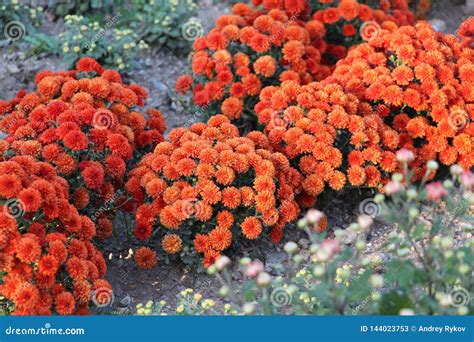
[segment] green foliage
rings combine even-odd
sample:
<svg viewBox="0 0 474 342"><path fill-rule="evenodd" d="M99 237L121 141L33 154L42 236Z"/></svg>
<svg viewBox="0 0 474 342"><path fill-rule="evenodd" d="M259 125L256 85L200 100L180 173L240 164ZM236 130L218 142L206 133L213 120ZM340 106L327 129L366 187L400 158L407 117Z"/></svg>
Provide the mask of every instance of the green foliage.
<svg viewBox="0 0 474 342"><path fill-rule="evenodd" d="M28 34L34 32L36 27L38 27L43 21L43 7L30 7L30 6L21 4L18 0L12 0L8 3L4 3L0 4L0 40L12 38L7 36L9 31L15 40L17 37L22 38ZM8 24L15 21L20 23L13 27L13 31L12 31L8 30Z"/></svg>
<svg viewBox="0 0 474 342"><path fill-rule="evenodd" d="M102 23L95 21L91 21L86 17L75 15L67 15L65 18L67 30L59 35L58 39L51 39L51 37L37 35L30 40L35 48L35 50L42 47L52 53L60 54L63 58L64 63L69 67L74 66L78 59L87 56L95 58L101 64L107 68L113 68L121 70L137 67L135 60L138 53L149 46L142 40L138 40L138 36L131 30L127 29L123 30L116 28L116 23L120 20L120 12L114 16L110 17ZM43 41L48 39L54 42L44 46Z"/></svg>
<svg viewBox="0 0 474 342"><path fill-rule="evenodd" d="M48 3L48 9L57 16L63 17L69 14L74 14L78 15L85 14L90 14L96 11L100 11L102 13L113 13L113 7L121 4L123 1L111 0L92 0L88 1L78 0L70 0L64 1L50 0Z"/></svg>
<svg viewBox="0 0 474 342"><path fill-rule="evenodd" d="M188 50L190 46L190 42L183 38L182 30L190 19L193 20L192 15L197 6L193 0L133 0L131 6L125 15L121 19L121 24L132 29L137 34L140 39L144 39L148 44L154 46L167 47L178 52L182 52L182 49Z"/></svg>
<svg viewBox="0 0 474 342"><path fill-rule="evenodd" d="M169 313L180 315L208 315L229 314L236 315L238 312L232 309L231 305L227 304L222 307L217 305L216 301L209 299L203 299L203 295L189 288L180 292L175 310ZM166 315L168 310L167 306L167 302L163 300L156 303L150 300L145 304L137 304L137 315L151 315L153 314Z"/></svg>

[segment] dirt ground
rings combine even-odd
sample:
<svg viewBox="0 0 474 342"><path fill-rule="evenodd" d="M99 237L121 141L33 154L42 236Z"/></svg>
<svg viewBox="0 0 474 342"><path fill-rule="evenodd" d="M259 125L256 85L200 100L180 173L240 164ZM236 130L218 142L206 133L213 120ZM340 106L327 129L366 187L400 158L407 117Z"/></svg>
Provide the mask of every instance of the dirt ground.
<svg viewBox="0 0 474 342"><path fill-rule="evenodd" d="M145 271L137 268L129 254L129 244L127 240L126 225L123 219L116 219L116 235L103 246L104 254L108 260L108 269L107 278L113 286L115 299L111 307L100 309L101 313L129 314L134 313L136 304L150 300L166 300L171 307L175 304L180 291L189 287L201 292L205 298L214 298L219 286L214 278L204 273L198 273L176 262L167 265L162 263L153 269ZM139 70L130 71L126 76L127 82L137 83L145 87L150 95L146 106L158 108L165 116L169 130L179 126L187 126L200 118L184 110L184 103L173 94L174 81L188 66L187 57L178 57L170 50L152 50L142 55L138 61L141 66ZM31 91L34 87L33 80L36 73L42 69L58 70L65 69L59 58L43 54L27 57L22 46L20 48L0 47L0 99L10 99L21 87ZM355 220L360 211L359 207L362 200L370 195L361 193L355 190L346 190L331 199L321 200L316 207L327 214L329 221L329 231L339 228L347 228L349 224ZM429 18L441 31L454 33L461 21L474 13L463 6L456 6L448 1L435 3ZM265 260L266 267L271 269L271 265L282 261L285 257L281 247L289 240L298 241L304 245L307 241L302 233L290 227L284 235L283 241L277 246L265 241L259 248ZM383 254L381 248L388 231L394 228L376 220L374 225L367 236L367 254ZM229 11L229 6L222 2L216 6L209 0L203 0L197 16L205 23L205 29L209 30L215 18L221 14ZM62 22L48 23L47 31L61 30ZM244 251L241 256L251 254L249 251Z"/></svg>

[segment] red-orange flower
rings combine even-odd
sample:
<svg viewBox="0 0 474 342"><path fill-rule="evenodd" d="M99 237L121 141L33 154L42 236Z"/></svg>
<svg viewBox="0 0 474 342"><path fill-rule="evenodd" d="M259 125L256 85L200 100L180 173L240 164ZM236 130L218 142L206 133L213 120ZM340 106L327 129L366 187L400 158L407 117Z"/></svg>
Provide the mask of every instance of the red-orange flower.
<svg viewBox="0 0 474 342"><path fill-rule="evenodd" d="M147 247L140 247L135 251L134 255L134 259L136 263L140 268L145 269L149 269L154 267L157 263L157 257L156 252L151 249Z"/></svg>

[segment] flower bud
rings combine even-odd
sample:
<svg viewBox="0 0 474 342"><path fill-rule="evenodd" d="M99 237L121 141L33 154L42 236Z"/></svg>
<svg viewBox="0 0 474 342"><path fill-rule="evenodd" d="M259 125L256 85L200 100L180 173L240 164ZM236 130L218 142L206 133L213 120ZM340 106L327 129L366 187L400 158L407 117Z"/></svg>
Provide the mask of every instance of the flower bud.
<svg viewBox="0 0 474 342"><path fill-rule="evenodd" d="M379 288L383 286L384 284L384 279L382 275L378 274L373 274L369 279L372 286L373 287L375 288Z"/></svg>
<svg viewBox="0 0 474 342"><path fill-rule="evenodd" d="M403 189L403 187L401 183L397 181L390 181L385 185L384 190L387 195L391 195L395 194L399 192Z"/></svg>
<svg viewBox="0 0 474 342"><path fill-rule="evenodd" d="M339 228L334 231L334 234L337 239L343 239L346 234L344 230Z"/></svg>
<svg viewBox="0 0 474 342"><path fill-rule="evenodd" d="M439 167L438 163L436 161L432 160L428 161L428 162L426 166L428 170L433 171L437 170Z"/></svg>
<svg viewBox="0 0 474 342"><path fill-rule="evenodd" d="M460 177L460 181L463 186L467 189L469 190L473 188L474 186L474 173L473 173L469 171L467 172L463 172Z"/></svg>
<svg viewBox="0 0 474 342"><path fill-rule="evenodd" d="M357 221L360 227L364 230L368 229L373 223L373 219L371 216L365 215L359 215Z"/></svg>
<svg viewBox="0 0 474 342"><path fill-rule="evenodd" d="M452 250L447 250L449 251L444 252L444 254L443 254L446 259L449 259L453 257L454 253Z"/></svg>
<svg viewBox="0 0 474 342"><path fill-rule="evenodd" d="M214 265L215 265L218 271L220 271L227 267L229 264L230 266L231 260L226 256L220 256L216 261Z"/></svg>
<svg viewBox="0 0 474 342"><path fill-rule="evenodd" d="M462 167L457 164L455 164L450 167L450 173L453 175L459 175L463 173L464 171Z"/></svg>
<svg viewBox="0 0 474 342"><path fill-rule="evenodd" d="M370 265L371 263L371 262L370 258L365 257L365 259L364 257L361 261L361 265L365 267L366 266Z"/></svg>
<svg viewBox="0 0 474 342"><path fill-rule="evenodd" d="M296 264L300 264L304 259L303 258L300 254L296 254L293 258L293 260Z"/></svg>
<svg viewBox="0 0 474 342"><path fill-rule="evenodd" d="M325 215L320 211L315 209L311 209L306 213L305 217L308 222L312 224L318 224L321 219L325 217Z"/></svg>
<svg viewBox="0 0 474 342"><path fill-rule="evenodd" d="M360 225L357 223L351 223L348 228L349 231L356 233L360 232Z"/></svg>
<svg viewBox="0 0 474 342"><path fill-rule="evenodd" d="M298 250L298 245L294 242L292 241L285 243L284 248L285 252L289 254L293 254L297 252Z"/></svg>
<svg viewBox="0 0 474 342"><path fill-rule="evenodd" d="M245 266L249 265L251 263L251 259L248 257L244 257L240 259L240 265Z"/></svg>
<svg viewBox="0 0 474 342"><path fill-rule="evenodd" d="M443 187L446 189L452 189L454 187L454 183L450 180L445 180L443 183Z"/></svg>
<svg viewBox="0 0 474 342"><path fill-rule="evenodd" d="M297 226L299 229L303 229L307 226L308 222L305 218L303 218L299 220L298 219Z"/></svg>
<svg viewBox="0 0 474 342"><path fill-rule="evenodd" d="M229 293L229 287L227 286L222 286L219 290L218 294L222 297L227 297Z"/></svg>
<svg viewBox="0 0 474 342"><path fill-rule="evenodd" d="M385 198L386 197L382 194L378 194L374 197L374 201L379 204L384 202Z"/></svg>
<svg viewBox="0 0 474 342"><path fill-rule="evenodd" d="M406 309L401 309L399 313L399 315L404 316L410 316L415 315L415 313L412 309L404 308Z"/></svg>
<svg viewBox="0 0 474 342"><path fill-rule="evenodd" d="M361 240L357 240L355 246L358 251L361 251L365 249L367 245L365 241Z"/></svg>
<svg viewBox="0 0 474 342"><path fill-rule="evenodd" d="M452 303L452 299L450 295L442 293L438 294L440 295L437 294L438 303L443 307L449 307Z"/></svg>
<svg viewBox="0 0 474 342"><path fill-rule="evenodd" d="M267 287L270 285L272 277L267 273L265 272L261 272L257 277L256 282L259 287Z"/></svg>
<svg viewBox="0 0 474 342"><path fill-rule="evenodd" d="M407 192L407 197L410 199L414 199L416 198L418 194L416 190L414 189L409 189Z"/></svg>
<svg viewBox="0 0 474 342"><path fill-rule="evenodd" d="M403 148L396 152L396 160L401 163L409 163L413 161L415 157L412 151Z"/></svg>
<svg viewBox="0 0 474 342"><path fill-rule="evenodd" d="M243 307L243 313L246 315L252 315L254 313L256 308L255 304L251 303L245 303Z"/></svg>
<svg viewBox="0 0 474 342"><path fill-rule="evenodd" d="M453 245L453 239L451 237L447 236L441 238L441 247L444 249L448 249L452 247Z"/></svg>
<svg viewBox="0 0 474 342"><path fill-rule="evenodd" d="M317 244L311 244L310 248L309 249L310 253L314 254L315 252L316 254L319 249L319 245Z"/></svg>
<svg viewBox="0 0 474 342"><path fill-rule="evenodd" d="M470 268L468 264L461 264L458 269L458 270L461 274L465 274L469 272L471 268Z"/></svg>
<svg viewBox="0 0 474 342"><path fill-rule="evenodd" d="M315 268L314 266L313 273L316 277L320 277L324 275L325 271L325 269L321 266L316 266Z"/></svg>
<svg viewBox="0 0 474 342"><path fill-rule="evenodd" d="M215 275L213 274L217 273L217 269L215 265L211 265L207 270L207 273L210 275Z"/></svg>
<svg viewBox="0 0 474 342"><path fill-rule="evenodd" d="M415 207L410 207L408 211L409 217L414 218L416 218L419 214L420 213L418 209Z"/></svg>
<svg viewBox="0 0 474 342"><path fill-rule="evenodd" d="M246 269L244 273L246 275L245 276L253 278L257 276L258 274L264 270L264 266L261 261L257 260L255 260L248 264Z"/></svg>

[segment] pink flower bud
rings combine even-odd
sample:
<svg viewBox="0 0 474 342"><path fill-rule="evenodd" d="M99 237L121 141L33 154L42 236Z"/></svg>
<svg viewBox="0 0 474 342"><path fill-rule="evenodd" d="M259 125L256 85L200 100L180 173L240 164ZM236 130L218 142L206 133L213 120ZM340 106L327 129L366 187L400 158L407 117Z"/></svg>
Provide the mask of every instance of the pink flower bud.
<svg viewBox="0 0 474 342"><path fill-rule="evenodd" d="M474 186L474 175L472 172L468 171L461 174L460 179L461 184L467 189L472 189Z"/></svg>
<svg viewBox="0 0 474 342"><path fill-rule="evenodd" d="M325 215L320 211L315 209L311 209L306 213L305 217L309 223L313 224L317 224Z"/></svg>
<svg viewBox="0 0 474 342"><path fill-rule="evenodd" d="M396 160L401 163L409 163L413 161L414 160L414 156L413 152L407 149L402 149L396 152Z"/></svg>
<svg viewBox="0 0 474 342"><path fill-rule="evenodd" d="M392 181L391 181L387 183L384 188L386 194L388 195L392 195L402 190L402 186L400 182Z"/></svg>
<svg viewBox="0 0 474 342"><path fill-rule="evenodd" d="M427 194L427 198L432 201L438 201L442 199L442 197L446 195L447 193L446 189L442 186L441 182L432 182L426 186Z"/></svg>
<svg viewBox="0 0 474 342"><path fill-rule="evenodd" d="M341 248L338 242L334 239L326 239L321 243L320 247L324 252L328 253L329 258L338 253L341 251Z"/></svg>
<svg viewBox="0 0 474 342"><path fill-rule="evenodd" d="M257 260L253 261L247 266L247 267L244 273L246 275L245 276L253 278L257 276L258 274L264 270L264 266L261 261Z"/></svg>

